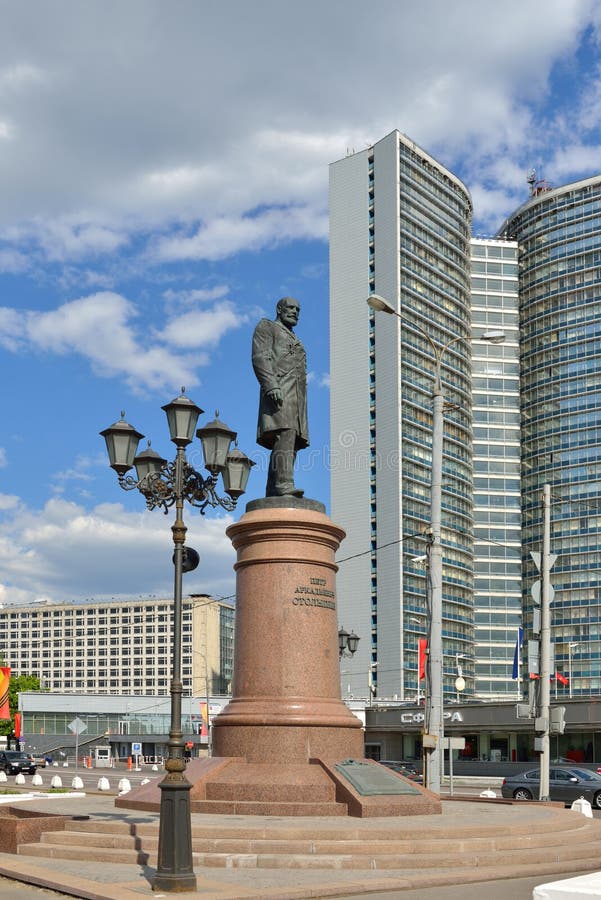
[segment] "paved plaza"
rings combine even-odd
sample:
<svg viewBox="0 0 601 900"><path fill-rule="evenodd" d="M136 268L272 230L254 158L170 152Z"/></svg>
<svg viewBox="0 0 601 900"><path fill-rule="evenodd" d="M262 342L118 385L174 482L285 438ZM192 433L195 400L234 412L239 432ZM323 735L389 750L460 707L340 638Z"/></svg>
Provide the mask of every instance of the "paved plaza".
<svg viewBox="0 0 601 900"><path fill-rule="evenodd" d="M231 865L197 864L203 854L195 854L196 892L179 895L215 900L298 900L302 898L371 896L407 900L470 900L506 898L530 900L534 886L601 868L601 855L598 865L591 861L550 857L539 874L526 872L512 854L504 854L497 869L483 860L481 873L476 865L470 868L439 866L432 862L412 869L335 867L329 868L302 868L267 862L262 866L240 860L240 855L231 854ZM29 884L32 894L14 892L14 897L44 898L37 888L58 891L66 895L97 900L136 900L167 895L152 892L154 861L152 851L147 862L111 862L93 857L92 850L84 845L76 858L46 857L0 854L0 876ZM523 830L525 844L529 834L549 825L579 829L587 824L579 813L535 804L499 804L446 799L441 816L412 816L411 827L421 834L426 826L434 836L439 829L475 832L496 829L509 842L512 830ZM114 797L92 792L77 799L62 798L28 800L20 806L42 812L89 818L94 822L119 824L143 821L149 828L155 826L159 816L114 808ZM329 828L362 834L366 843L383 829L409 825L407 820L361 819L315 819L306 822L266 817L270 830L288 832L300 825L320 836ZM257 825L257 817L193 815L193 827L216 832L226 824L243 832ZM601 822L588 820L589 826L601 829ZM0 900L12 896L2 893L4 884L0 881ZM466 840L465 854L472 852Z"/></svg>

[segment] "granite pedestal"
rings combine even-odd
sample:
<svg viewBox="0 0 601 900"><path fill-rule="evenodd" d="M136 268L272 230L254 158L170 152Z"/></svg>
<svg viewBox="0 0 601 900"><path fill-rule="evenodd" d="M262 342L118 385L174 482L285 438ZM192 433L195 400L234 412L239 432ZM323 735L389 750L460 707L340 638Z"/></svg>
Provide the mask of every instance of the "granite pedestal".
<svg viewBox="0 0 601 900"><path fill-rule="evenodd" d="M322 504L312 500L287 497L252 501L241 519L226 530L237 552L236 573L237 581L236 624L232 700L213 721L213 757L208 760L194 760L186 771L193 786L190 795L193 812L263 815L339 815L372 816L441 813L440 799L424 788L363 759L364 742L361 722L341 700L335 579L337 568L334 558L345 532L329 519ZM118 804L150 809L150 785L144 794L129 796ZM348 766L350 759L360 764Z"/></svg>

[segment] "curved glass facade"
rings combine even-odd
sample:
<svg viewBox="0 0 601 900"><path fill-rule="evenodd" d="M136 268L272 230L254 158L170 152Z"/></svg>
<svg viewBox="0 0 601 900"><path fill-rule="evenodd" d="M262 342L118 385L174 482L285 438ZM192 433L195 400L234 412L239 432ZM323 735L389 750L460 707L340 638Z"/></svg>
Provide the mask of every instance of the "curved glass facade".
<svg viewBox="0 0 601 900"><path fill-rule="evenodd" d="M573 677L570 685L557 685L558 695L601 693L601 176L539 194L528 201L506 222L502 234L519 241L520 293L523 530L524 602L527 627L532 619L530 587L537 575L529 555L531 549L540 550L542 537L542 485L551 485L552 552L559 555L551 573L555 596L552 607L552 640L555 646L555 669Z"/></svg>

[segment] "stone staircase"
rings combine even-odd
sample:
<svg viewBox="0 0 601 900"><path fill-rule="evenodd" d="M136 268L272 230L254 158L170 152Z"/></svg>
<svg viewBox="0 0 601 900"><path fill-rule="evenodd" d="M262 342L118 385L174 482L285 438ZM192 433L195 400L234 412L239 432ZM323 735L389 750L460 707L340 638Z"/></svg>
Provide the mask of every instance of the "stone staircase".
<svg viewBox="0 0 601 900"><path fill-rule="evenodd" d="M428 872L429 883L444 883L595 870L601 868L601 820L589 819L570 811L549 808L544 816L517 818L501 834L498 825L474 824L462 822L431 827L422 820L418 826L407 819L346 823L284 820L229 821L222 819L205 824L193 823L192 836L195 869L220 867L239 868L338 870L374 870L402 872L408 886ZM39 843L21 844L19 854L34 857L156 866L158 827L157 822L91 820L68 822L65 831L44 832Z"/></svg>

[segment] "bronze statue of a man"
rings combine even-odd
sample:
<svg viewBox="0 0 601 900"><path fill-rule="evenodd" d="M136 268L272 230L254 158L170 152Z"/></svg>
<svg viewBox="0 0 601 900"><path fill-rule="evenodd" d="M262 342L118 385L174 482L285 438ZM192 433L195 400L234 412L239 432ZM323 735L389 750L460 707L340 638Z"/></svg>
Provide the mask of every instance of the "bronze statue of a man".
<svg viewBox="0 0 601 900"><path fill-rule="evenodd" d="M290 297L283 297L277 304L277 316L275 320L261 319L254 331L252 349L252 364L260 386L260 399L257 432L257 443L271 450L266 491L266 496L303 496L303 491L294 486L294 464L297 451L309 445L307 410L306 374L306 355L303 345L293 332L293 327L297 324L300 310L300 302Z"/></svg>

